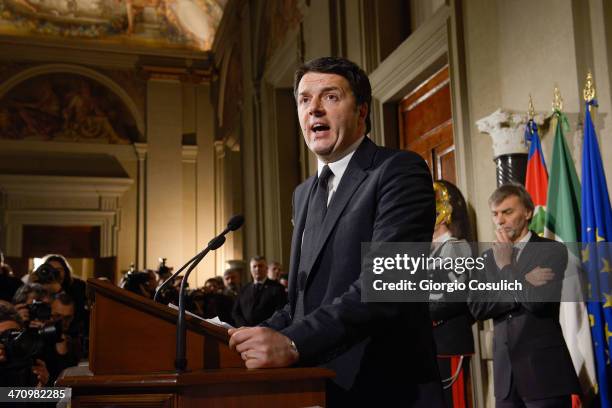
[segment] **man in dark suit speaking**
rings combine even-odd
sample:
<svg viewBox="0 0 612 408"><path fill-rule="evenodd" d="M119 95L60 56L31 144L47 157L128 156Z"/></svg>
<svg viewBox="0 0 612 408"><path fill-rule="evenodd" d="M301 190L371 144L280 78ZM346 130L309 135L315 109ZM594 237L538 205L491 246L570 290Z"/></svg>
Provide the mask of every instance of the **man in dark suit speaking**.
<svg viewBox="0 0 612 408"><path fill-rule="evenodd" d="M355 64L344 59L329 57L310 61L296 71L294 86L298 115L305 142L318 159L318 172L295 189L293 200L293 233L289 282L289 303L259 327L230 329L230 346L240 352L248 368L283 367L294 365L320 365L333 369L337 375L327 390L328 406L347 406L378 405L438 407L443 405L440 382L436 364L431 325L427 303L361 302L361 242L431 242L435 216L435 202L431 177L425 162L417 154L378 147L366 136L370 129L371 86L366 74Z"/></svg>

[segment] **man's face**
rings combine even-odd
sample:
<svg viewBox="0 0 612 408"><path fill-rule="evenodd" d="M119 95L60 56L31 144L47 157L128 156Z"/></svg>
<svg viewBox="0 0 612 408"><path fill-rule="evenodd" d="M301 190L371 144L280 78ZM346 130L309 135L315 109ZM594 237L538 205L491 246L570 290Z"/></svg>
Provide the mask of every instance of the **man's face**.
<svg viewBox="0 0 612 408"><path fill-rule="evenodd" d="M51 305L52 311L52 320L57 321L62 320L62 329L65 334L67 332L74 317L74 305L65 305L60 301L56 299Z"/></svg>
<svg viewBox="0 0 612 408"><path fill-rule="evenodd" d="M267 277L272 280L278 280L281 272L281 268L279 263L274 262L268 265Z"/></svg>
<svg viewBox="0 0 612 408"><path fill-rule="evenodd" d="M251 274L253 278L254 281L259 281L263 280L266 276L267 270L267 265L265 260L261 260L257 261L254 260L250 262Z"/></svg>
<svg viewBox="0 0 612 408"><path fill-rule="evenodd" d="M518 196L511 195L499 203L490 205L492 218L496 228L504 230L512 242L519 240L527 231L532 212L526 209L520 200Z"/></svg>
<svg viewBox="0 0 612 408"><path fill-rule="evenodd" d="M367 104L363 104L357 107L355 98L347 80L340 75L314 72L308 72L301 79L298 86L297 103L297 108L300 124L305 141L308 147L318 158L327 163L336 161L346 149L363 135L365 131L365 120L368 110Z"/></svg>
<svg viewBox="0 0 612 408"><path fill-rule="evenodd" d="M238 288L240 285L240 274L236 271L230 271L224 274L224 282L226 287L234 289Z"/></svg>

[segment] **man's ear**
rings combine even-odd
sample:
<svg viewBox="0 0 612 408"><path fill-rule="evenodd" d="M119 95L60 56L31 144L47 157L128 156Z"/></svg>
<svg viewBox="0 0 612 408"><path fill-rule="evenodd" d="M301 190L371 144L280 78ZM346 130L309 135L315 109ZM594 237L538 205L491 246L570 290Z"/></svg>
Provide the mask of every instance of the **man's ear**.
<svg viewBox="0 0 612 408"><path fill-rule="evenodd" d="M364 120L364 122L366 117L367 117L369 109L369 107L367 103L362 103L358 108L359 114L359 118Z"/></svg>

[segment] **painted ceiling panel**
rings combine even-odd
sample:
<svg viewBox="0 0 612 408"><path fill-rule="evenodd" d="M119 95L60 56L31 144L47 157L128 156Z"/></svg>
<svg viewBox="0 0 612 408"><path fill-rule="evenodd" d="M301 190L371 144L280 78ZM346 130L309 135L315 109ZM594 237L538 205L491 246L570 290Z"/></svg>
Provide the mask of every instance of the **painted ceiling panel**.
<svg viewBox="0 0 612 408"><path fill-rule="evenodd" d="M227 0L0 0L0 35L27 37L52 38L68 41L72 39L85 39L112 45L188 49L196 51L208 51L211 47Z"/></svg>

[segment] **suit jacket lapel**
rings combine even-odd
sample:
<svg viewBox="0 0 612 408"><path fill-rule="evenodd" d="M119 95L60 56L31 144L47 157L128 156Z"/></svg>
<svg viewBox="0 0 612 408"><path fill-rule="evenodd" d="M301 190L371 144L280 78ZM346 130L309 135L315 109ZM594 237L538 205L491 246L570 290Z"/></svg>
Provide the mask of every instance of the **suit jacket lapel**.
<svg viewBox="0 0 612 408"><path fill-rule="evenodd" d="M530 271L531 269L528 270L527 268L532 265L532 260L538 253L538 245L532 245L532 243L539 241L536 233L532 231L532 235L529 240L526 244L522 252L519 257L518 262L518 269L523 272L523 275Z"/></svg>
<svg viewBox="0 0 612 408"><path fill-rule="evenodd" d="M359 186L367 176L365 169L370 168L376 149L376 145L366 137L357 150L349 163L337 189L329 205L323 224L320 236L317 241L314 253L309 261L307 269L308 275L307 283L312 279L312 268L316 260L319 256L329 236L339 219L343 211L351 198Z"/></svg>
<svg viewBox="0 0 612 408"><path fill-rule="evenodd" d="M312 189L317 179L316 177L311 177L306 183L303 188L296 192L294 199L295 213L293 236L292 237L291 255L290 260L291 269L289 276L289 286L288 291L291 298L290 300L292 308L296 307L294 303L297 293L297 279L302 241L302 237L305 226L308 203L308 198Z"/></svg>

